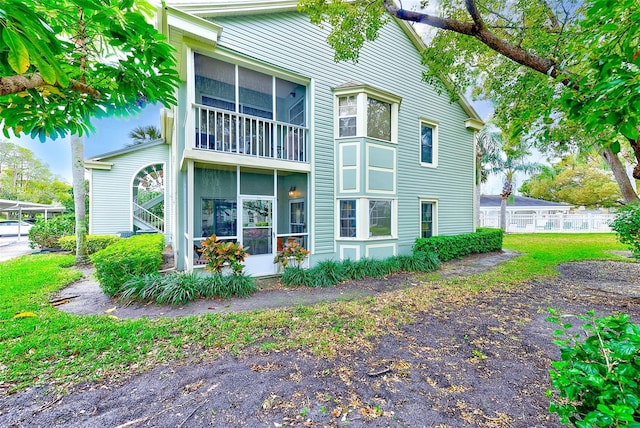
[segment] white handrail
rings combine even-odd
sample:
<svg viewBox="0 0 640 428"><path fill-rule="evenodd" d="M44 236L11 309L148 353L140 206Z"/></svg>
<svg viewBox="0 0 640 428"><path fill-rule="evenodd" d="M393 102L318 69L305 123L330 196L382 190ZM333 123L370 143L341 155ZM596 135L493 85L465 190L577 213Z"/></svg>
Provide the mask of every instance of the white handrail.
<svg viewBox="0 0 640 428"><path fill-rule="evenodd" d="M134 210L133 214L135 218L159 231L159 232L164 233L164 220L162 217L158 216L134 202L133 206Z"/></svg>
<svg viewBox="0 0 640 428"><path fill-rule="evenodd" d="M308 152L308 129L304 127L255 116L210 107L194 103L195 115L195 136L193 144L194 148L242 155L309 163Z"/></svg>

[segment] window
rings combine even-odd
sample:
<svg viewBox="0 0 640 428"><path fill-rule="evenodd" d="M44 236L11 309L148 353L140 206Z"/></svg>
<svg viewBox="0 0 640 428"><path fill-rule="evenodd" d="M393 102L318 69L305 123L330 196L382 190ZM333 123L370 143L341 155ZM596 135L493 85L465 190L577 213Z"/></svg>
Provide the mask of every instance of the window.
<svg viewBox="0 0 640 428"><path fill-rule="evenodd" d="M354 95L339 97L339 136L343 137L356 136L357 111L356 96Z"/></svg>
<svg viewBox="0 0 640 428"><path fill-rule="evenodd" d="M395 94L363 84L348 84L333 89L336 96L336 138L353 137L366 137L396 143L398 138L398 117L401 98Z"/></svg>
<svg viewBox="0 0 640 428"><path fill-rule="evenodd" d="M304 200L292 200L290 203L290 233L306 233L305 214L305 207Z"/></svg>
<svg viewBox="0 0 640 428"><path fill-rule="evenodd" d="M432 123L421 121L420 124L420 161L422 164L436 166L437 162L437 126Z"/></svg>
<svg viewBox="0 0 640 428"><path fill-rule="evenodd" d="M392 217L391 200L369 200L369 236L373 237L382 236L391 236L391 231Z"/></svg>
<svg viewBox="0 0 640 428"><path fill-rule="evenodd" d="M356 238L356 200L340 200L339 209L339 236L343 238L345 237L352 238Z"/></svg>
<svg viewBox="0 0 640 428"><path fill-rule="evenodd" d="M391 104L377 100L373 98L367 98L367 136L373 138L389 141L391 140Z"/></svg>
<svg viewBox="0 0 640 428"><path fill-rule="evenodd" d="M421 238L428 238L433 236L433 218L434 220L433 211L434 202L421 202Z"/></svg>

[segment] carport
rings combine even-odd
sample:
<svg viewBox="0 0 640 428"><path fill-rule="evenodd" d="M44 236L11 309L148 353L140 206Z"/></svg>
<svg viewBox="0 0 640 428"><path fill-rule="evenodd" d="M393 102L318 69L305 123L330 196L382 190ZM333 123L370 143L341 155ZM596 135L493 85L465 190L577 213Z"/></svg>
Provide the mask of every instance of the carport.
<svg viewBox="0 0 640 428"><path fill-rule="evenodd" d="M60 205L51 205L29 202L0 199L0 213L13 213L17 219L22 220L23 214L28 213L33 215L38 214L43 214L45 219L49 218L51 214L62 214L66 209ZM20 239L21 234L18 232L18 239Z"/></svg>

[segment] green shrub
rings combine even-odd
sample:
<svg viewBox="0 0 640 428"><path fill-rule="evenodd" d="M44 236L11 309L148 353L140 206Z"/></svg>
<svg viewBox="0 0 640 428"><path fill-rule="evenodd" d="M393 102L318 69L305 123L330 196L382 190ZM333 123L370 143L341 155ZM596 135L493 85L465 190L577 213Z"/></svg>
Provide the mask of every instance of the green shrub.
<svg viewBox="0 0 640 428"><path fill-rule="evenodd" d="M254 278L248 275L240 273L235 275L229 275L224 277L226 294L220 297L229 297L233 296L242 297L246 297L259 290Z"/></svg>
<svg viewBox="0 0 640 428"><path fill-rule="evenodd" d="M120 240L102 250L95 253L90 256L96 270L95 274L105 294L112 296L120 294L122 286L130 277L157 272L163 261L162 254L164 247L164 237L160 234L147 234L143 235L137 235L127 239Z"/></svg>
<svg viewBox="0 0 640 428"><path fill-rule="evenodd" d="M206 269L216 273L221 273L225 267L230 268L233 273L237 275L242 273L244 267L243 263L245 259L249 254L240 243L220 240L214 233L212 236L202 241L201 246L202 257L208 261Z"/></svg>
<svg viewBox="0 0 640 428"><path fill-rule="evenodd" d="M640 259L640 204L629 204L617 211L616 216L610 226L616 233L620 242L627 245L636 259Z"/></svg>
<svg viewBox="0 0 640 428"><path fill-rule="evenodd" d="M59 239L64 236L75 235L75 216L68 214L53 217L45 222L44 218L39 218L29 231L29 247L34 248L37 246L43 249L54 248L59 248Z"/></svg>
<svg viewBox="0 0 640 428"><path fill-rule="evenodd" d="M561 360L552 363L553 368L550 372L551 384L555 388L558 399L551 402L550 411L557 414L563 424L571 424L579 428L596 427L640 427L640 387L638 383L640 376L640 325L631 323L627 314L621 314L596 319L593 312L577 318L586 322L582 327L586 334L586 339L580 340L581 334L576 334L571 324L565 322L557 311L550 309L551 317L547 319L561 327L554 332L558 339L554 341L560 348ZM551 391L547 391L549 397L555 394Z"/></svg>
<svg viewBox="0 0 640 428"><path fill-rule="evenodd" d="M87 252L89 255L101 250L122 238L114 235L86 235L86 244ZM64 236L59 239L58 242L60 248L67 251L75 251L76 247L76 235Z"/></svg>
<svg viewBox="0 0 640 428"><path fill-rule="evenodd" d="M455 235L436 236L429 238L421 238L417 239L414 245L413 251L423 253L435 253L440 262L445 262L450 260L464 257L473 254L495 251L500 251L502 248L503 232L501 229L479 228L476 233L471 233Z"/></svg>

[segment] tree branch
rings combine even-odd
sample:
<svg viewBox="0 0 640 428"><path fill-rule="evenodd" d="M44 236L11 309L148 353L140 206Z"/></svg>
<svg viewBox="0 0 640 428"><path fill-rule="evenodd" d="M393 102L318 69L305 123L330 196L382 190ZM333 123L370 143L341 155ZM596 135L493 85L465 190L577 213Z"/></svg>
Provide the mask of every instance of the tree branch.
<svg viewBox="0 0 640 428"><path fill-rule="evenodd" d="M0 77L0 96L19 93L28 89L33 89L49 85L38 72L32 74L26 74L3 77ZM69 88L75 91L93 96L95 98L101 98L101 93L87 84L74 80L70 80ZM56 83L54 86L59 86Z"/></svg>
<svg viewBox="0 0 640 428"><path fill-rule="evenodd" d="M393 16L402 20L425 24L434 27L470 36L475 38L493 50L518 63L553 78L557 77L562 73L556 66L555 61L535 55L498 37L491 32L487 30L477 8L475 0L466 0L467 9L473 18L473 23L438 17L425 13L405 10L397 7L392 0L384 0L385 9ZM568 78L562 81L566 85L571 84Z"/></svg>

